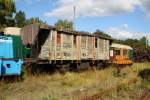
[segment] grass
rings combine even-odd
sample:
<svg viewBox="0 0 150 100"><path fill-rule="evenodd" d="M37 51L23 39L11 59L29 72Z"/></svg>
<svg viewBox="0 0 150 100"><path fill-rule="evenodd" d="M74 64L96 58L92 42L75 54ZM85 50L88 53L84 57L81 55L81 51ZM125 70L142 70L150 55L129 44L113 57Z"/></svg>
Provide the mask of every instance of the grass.
<svg viewBox="0 0 150 100"><path fill-rule="evenodd" d="M80 73L68 72L67 73L63 75L58 73L51 75L43 74L45 75L33 76L29 75L31 76L26 77L24 81L11 83L6 84L3 82L0 83L0 100L76 100L85 95L89 96L97 93L111 88L119 85L120 84L124 84L131 80L137 80L135 81L137 82L132 85L124 85L120 87L119 97L115 92L108 94L111 96L103 96L102 99L107 99L114 98L114 100L117 98L121 98L123 95L126 100L133 98L139 94L137 93L141 93L141 91L147 88L150 88L149 86L149 82L145 82L143 86L142 82L143 83L142 79L138 76L138 73L142 70L148 68L150 68L150 63L136 63L131 67L126 67L122 69L120 75L116 77L117 71L115 67L113 67L107 68L103 70L88 70ZM134 95L129 95L129 94L133 94Z"/></svg>

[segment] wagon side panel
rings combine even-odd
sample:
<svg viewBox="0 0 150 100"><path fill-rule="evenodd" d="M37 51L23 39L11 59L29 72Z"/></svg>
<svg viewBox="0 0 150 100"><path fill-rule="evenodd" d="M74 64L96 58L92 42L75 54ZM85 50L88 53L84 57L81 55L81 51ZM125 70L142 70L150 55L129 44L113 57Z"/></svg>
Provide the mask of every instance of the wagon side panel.
<svg viewBox="0 0 150 100"><path fill-rule="evenodd" d="M83 60L87 59L88 55L87 52L88 54L87 49L87 36L81 36L81 59Z"/></svg>
<svg viewBox="0 0 150 100"><path fill-rule="evenodd" d="M39 54L39 58L44 59L49 59L50 49L50 45L51 33L49 33L44 43L42 44L44 45L41 45L40 53ZM43 39L42 37L41 39Z"/></svg>
<svg viewBox="0 0 150 100"><path fill-rule="evenodd" d="M109 40L103 39L99 39L99 50L98 59L101 60L109 60Z"/></svg>
<svg viewBox="0 0 150 100"><path fill-rule="evenodd" d="M87 40L88 46L87 44L88 52L88 57L89 59L93 59L94 55L93 57L93 37L88 37L88 42Z"/></svg>
<svg viewBox="0 0 150 100"><path fill-rule="evenodd" d="M49 50L50 50L49 56L49 60L55 60L56 56L56 39L57 31L51 31L50 38L49 48L50 46Z"/></svg>
<svg viewBox="0 0 150 100"><path fill-rule="evenodd" d="M95 55L94 53L95 57L95 60L99 60L99 56L100 50L99 52L99 47L98 42L99 44L99 38L95 37L94 41L95 39L94 43L95 49Z"/></svg>
<svg viewBox="0 0 150 100"><path fill-rule="evenodd" d="M74 53L73 48L73 35L69 34L62 34L62 60L74 60L74 58L73 51Z"/></svg>

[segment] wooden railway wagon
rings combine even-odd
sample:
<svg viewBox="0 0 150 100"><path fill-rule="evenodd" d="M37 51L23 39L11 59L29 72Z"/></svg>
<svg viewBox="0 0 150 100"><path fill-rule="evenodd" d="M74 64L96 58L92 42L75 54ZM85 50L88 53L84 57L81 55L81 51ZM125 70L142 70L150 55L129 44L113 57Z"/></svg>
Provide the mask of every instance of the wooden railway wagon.
<svg viewBox="0 0 150 100"><path fill-rule="evenodd" d="M64 65L74 66L78 67L82 65L85 67L89 65L100 65L103 63L104 63L108 62L109 58L109 49L112 39L94 35L91 34L86 32L72 31L68 30L58 29L55 27L50 26L46 25L33 24L31 25L25 26L21 31L21 35L24 46L25 45L30 48L31 48L31 54L30 59L35 59L37 64L43 63L59 65L63 66Z"/></svg>

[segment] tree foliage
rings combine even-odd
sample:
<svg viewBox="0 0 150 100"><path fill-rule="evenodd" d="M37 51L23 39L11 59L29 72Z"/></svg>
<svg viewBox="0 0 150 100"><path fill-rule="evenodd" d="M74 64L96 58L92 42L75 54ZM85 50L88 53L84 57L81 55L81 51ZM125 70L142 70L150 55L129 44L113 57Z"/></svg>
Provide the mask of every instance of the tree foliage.
<svg viewBox="0 0 150 100"><path fill-rule="evenodd" d="M73 22L72 21L64 20L58 20L55 24L56 27L62 29L60 28L65 29L73 30Z"/></svg>
<svg viewBox="0 0 150 100"><path fill-rule="evenodd" d="M26 20L26 25L31 24L37 24L35 23L40 24L45 24L47 23L43 21L37 17L31 17L31 18Z"/></svg>
<svg viewBox="0 0 150 100"><path fill-rule="evenodd" d="M106 37L111 38L111 36L107 34L102 31L101 32L98 28L94 33L95 35L99 35L103 37Z"/></svg>
<svg viewBox="0 0 150 100"><path fill-rule="evenodd" d="M10 26L14 24L14 21L12 17L13 17L13 13L15 13L16 9L14 0L0 0L0 27Z"/></svg>
<svg viewBox="0 0 150 100"><path fill-rule="evenodd" d="M128 45L133 47L142 48L146 48L147 46L146 47L147 43L146 45L147 40L146 37L142 37L142 38L138 40L139 39L133 39L119 40L115 39L114 42L123 44Z"/></svg>
<svg viewBox="0 0 150 100"><path fill-rule="evenodd" d="M15 18L15 22L17 27L23 27L25 25L26 21L25 13L22 11L20 11L16 13Z"/></svg>

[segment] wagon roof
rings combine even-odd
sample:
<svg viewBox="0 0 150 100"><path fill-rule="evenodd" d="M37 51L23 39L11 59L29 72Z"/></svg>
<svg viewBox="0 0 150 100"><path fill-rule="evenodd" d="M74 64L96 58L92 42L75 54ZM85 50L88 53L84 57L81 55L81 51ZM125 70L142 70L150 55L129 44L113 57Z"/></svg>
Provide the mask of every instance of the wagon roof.
<svg viewBox="0 0 150 100"><path fill-rule="evenodd" d="M39 31L43 29L44 30L54 30L60 32L62 32L68 34L73 34L77 35L88 36L97 37L109 40L112 40L112 38L104 37L98 35L94 35L88 32L80 31L71 30L65 29L61 29L50 25L44 24L30 24L32 25L28 25L22 28L21 31L21 37L24 45L25 44L34 44L37 36L39 32Z"/></svg>
<svg viewBox="0 0 150 100"><path fill-rule="evenodd" d="M90 32L81 31L71 30L67 29L63 29L57 28L53 26L48 25L50 26L45 26L49 29L53 29L60 32L71 34L82 35L89 36L93 36L105 39L112 40L113 40L113 39L109 37L104 37L99 35L88 33ZM41 28L45 28L42 26L44 25L40 26Z"/></svg>
<svg viewBox="0 0 150 100"><path fill-rule="evenodd" d="M128 49L132 50L133 48L127 45L120 44L114 43L112 43L111 47L116 48L121 48Z"/></svg>

